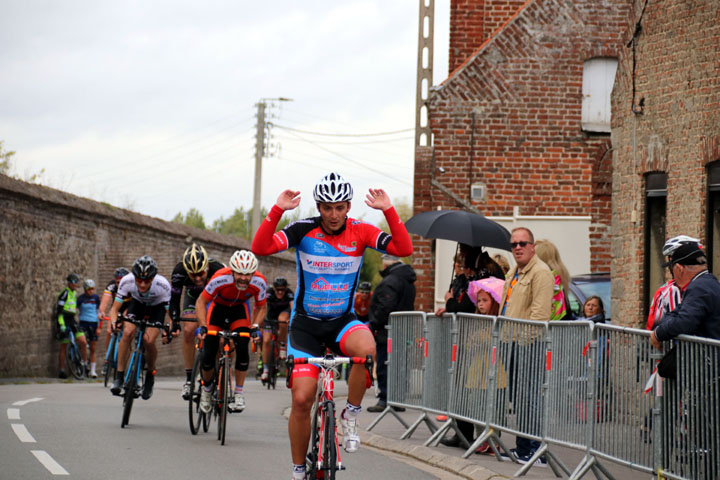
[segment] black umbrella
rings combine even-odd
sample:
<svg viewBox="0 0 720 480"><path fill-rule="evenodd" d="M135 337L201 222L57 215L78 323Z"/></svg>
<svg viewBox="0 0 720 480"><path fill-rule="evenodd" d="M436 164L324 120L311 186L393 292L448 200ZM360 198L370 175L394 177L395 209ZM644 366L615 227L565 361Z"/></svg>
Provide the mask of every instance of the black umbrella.
<svg viewBox="0 0 720 480"><path fill-rule="evenodd" d="M409 232L428 238L449 240L477 247L481 246L490 247L511 251L510 242L510 232L498 223L483 216L462 210L441 210L422 212L412 217L406 223L406 227Z"/></svg>

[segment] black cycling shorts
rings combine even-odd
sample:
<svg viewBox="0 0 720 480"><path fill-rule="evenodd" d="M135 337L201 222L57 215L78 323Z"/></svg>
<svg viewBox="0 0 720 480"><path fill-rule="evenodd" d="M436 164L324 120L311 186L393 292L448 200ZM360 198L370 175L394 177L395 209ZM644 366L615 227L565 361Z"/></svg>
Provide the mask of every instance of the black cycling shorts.
<svg viewBox="0 0 720 480"><path fill-rule="evenodd" d="M358 320L354 313L349 313L341 317L331 320L318 320L297 313L290 323L287 355L292 355L296 358L303 358L324 356L326 347L337 354L346 355L344 344L349 334L357 330L369 330L367 326Z"/></svg>

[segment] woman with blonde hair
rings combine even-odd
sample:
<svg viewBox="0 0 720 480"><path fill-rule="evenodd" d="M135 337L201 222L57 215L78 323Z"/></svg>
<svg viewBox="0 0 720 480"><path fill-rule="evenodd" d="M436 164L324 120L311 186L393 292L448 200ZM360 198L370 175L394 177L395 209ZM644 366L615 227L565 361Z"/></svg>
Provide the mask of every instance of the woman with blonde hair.
<svg viewBox="0 0 720 480"><path fill-rule="evenodd" d="M535 247L535 253L551 270L555 279L555 285L553 299L552 303L551 320L557 320L570 319L571 315L570 311L567 307L565 292L568 291L568 284L570 277L568 270L562 261L557 247L550 241L546 239L536 240Z"/></svg>

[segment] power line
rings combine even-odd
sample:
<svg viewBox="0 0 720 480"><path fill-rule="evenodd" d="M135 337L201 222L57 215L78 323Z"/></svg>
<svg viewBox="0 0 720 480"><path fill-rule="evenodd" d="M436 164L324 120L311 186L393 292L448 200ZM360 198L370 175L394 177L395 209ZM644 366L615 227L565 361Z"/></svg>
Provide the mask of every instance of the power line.
<svg viewBox="0 0 720 480"><path fill-rule="evenodd" d="M274 127L294 132L315 135L321 136L344 137L361 137L378 136L391 135L413 131L416 130L413 128L405 129L401 130L372 133L340 133L320 132L316 132L298 129L277 124L270 124Z"/></svg>
<svg viewBox="0 0 720 480"><path fill-rule="evenodd" d="M331 144L340 145L365 145L385 143L391 143L405 141L414 139L414 136L405 136L407 137L402 137L384 140L363 141L353 142L344 142L326 141L316 142L319 144L327 145ZM289 139L289 141L296 141L298 140Z"/></svg>

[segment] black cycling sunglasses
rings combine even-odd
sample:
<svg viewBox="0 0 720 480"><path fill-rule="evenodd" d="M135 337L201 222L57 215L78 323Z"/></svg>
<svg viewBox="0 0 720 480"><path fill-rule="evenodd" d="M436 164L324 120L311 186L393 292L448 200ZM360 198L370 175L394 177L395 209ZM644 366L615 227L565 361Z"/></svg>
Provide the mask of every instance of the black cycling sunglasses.
<svg viewBox="0 0 720 480"><path fill-rule="evenodd" d="M519 242L511 242L510 245L512 249L514 249L519 246L523 248L530 244L531 244L531 242L525 241L521 241Z"/></svg>

